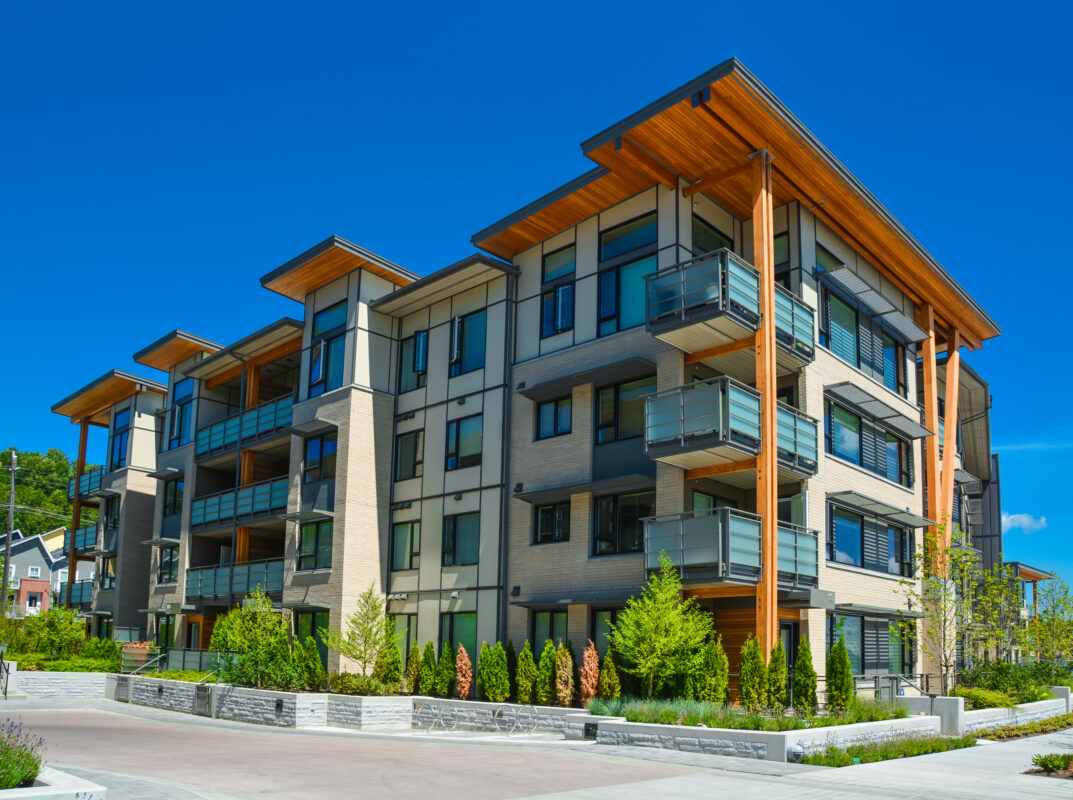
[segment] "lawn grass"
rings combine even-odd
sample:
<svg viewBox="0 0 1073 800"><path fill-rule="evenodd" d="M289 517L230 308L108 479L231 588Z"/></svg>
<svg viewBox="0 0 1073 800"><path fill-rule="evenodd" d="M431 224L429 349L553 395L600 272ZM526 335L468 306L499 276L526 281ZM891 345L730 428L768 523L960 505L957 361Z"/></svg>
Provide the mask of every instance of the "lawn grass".
<svg viewBox="0 0 1073 800"><path fill-rule="evenodd" d="M140 673L144 677L149 677L163 679L193 682L200 682L212 673L208 671L188 670L174 669L151 673ZM215 683L215 676L204 682L209 683Z"/></svg>
<svg viewBox="0 0 1073 800"><path fill-rule="evenodd" d="M889 741L854 745L844 748L829 746L820 752L803 756L798 763L818 766L841 767L917 756L971 747L976 744L975 734L956 737L910 737Z"/></svg>

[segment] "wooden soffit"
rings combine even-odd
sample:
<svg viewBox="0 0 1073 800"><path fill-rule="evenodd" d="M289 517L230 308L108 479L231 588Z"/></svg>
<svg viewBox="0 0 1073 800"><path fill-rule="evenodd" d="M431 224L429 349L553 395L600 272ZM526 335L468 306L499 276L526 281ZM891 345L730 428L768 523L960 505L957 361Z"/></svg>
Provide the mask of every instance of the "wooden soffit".
<svg viewBox="0 0 1073 800"><path fill-rule="evenodd" d="M359 269L364 269L398 286L405 286L417 280L418 276L396 264L338 236L332 236L314 247L261 278L262 286L289 298L300 301L308 294L342 276Z"/></svg>
<svg viewBox="0 0 1073 800"><path fill-rule="evenodd" d="M222 345L178 329L166 335L152 344L134 354L134 362L167 372L176 364L199 352L214 353L221 349Z"/></svg>
<svg viewBox="0 0 1073 800"><path fill-rule="evenodd" d="M481 254L474 254L394 292L380 297L371 304L371 308L379 312L401 317L502 276L518 274L518 270L512 265Z"/></svg>
<svg viewBox="0 0 1073 800"><path fill-rule="evenodd" d="M200 380L211 380L216 377L240 370L243 362L253 365L265 363L301 348L304 325L301 321L291 318L283 318L217 352L185 372L187 376Z"/></svg>
<svg viewBox="0 0 1073 800"><path fill-rule="evenodd" d="M166 386L158 382L117 370L112 370L52 406L51 410L55 413L68 417L72 422L76 423L84 419L95 425L107 427L110 423L110 411L113 406L133 395L147 391L153 391L162 395L166 394Z"/></svg>

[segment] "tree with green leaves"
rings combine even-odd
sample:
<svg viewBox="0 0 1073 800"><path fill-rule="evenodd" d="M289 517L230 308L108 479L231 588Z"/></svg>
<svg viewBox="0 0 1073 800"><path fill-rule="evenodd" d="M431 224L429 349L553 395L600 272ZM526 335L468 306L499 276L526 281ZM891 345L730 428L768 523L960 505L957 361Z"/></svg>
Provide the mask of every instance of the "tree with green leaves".
<svg viewBox="0 0 1073 800"><path fill-rule="evenodd" d="M553 705L556 695L556 651L551 639L546 639L542 653L538 663L535 690L535 702L539 705Z"/></svg>
<svg viewBox="0 0 1073 800"><path fill-rule="evenodd" d="M558 705L565 707L573 706L575 688L573 659L570 651L561 641L556 652L555 682L556 688L555 700Z"/></svg>
<svg viewBox="0 0 1073 800"><path fill-rule="evenodd" d="M488 672L491 666L490 657L490 649L486 641L482 641L482 643L478 653L475 671L475 680L476 698L482 700L487 699L487 692Z"/></svg>
<svg viewBox="0 0 1073 800"><path fill-rule="evenodd" d="M383 685L387 693L393 693L399 690L403 680L403 668L402 657L393 628L391 634L385 642L378 655L373 668L372 676Z"/></svg>
<svg viewBox="0 0 1073 800"><path fill-rule="evenodd" d="M1035 584L1036 615L1018 629L1020 647L1035 654L1040 662L1056 664L1067 664L1073 657L1073 597L1067 584L1058 577Z"/></svg>
<svg viewBox="0 0 1073 800"><path fill-rule="evenodd" d="M826 681L826 706L828 711L838 714L846 711L855 696L855 688L848 651L845 645L844 637L840 633L837 641L832 647L828 657Z"/></svg>
<svg viewBox="0 0 1073 800"><path fill-rule="evenodd" d="M997 563L986 569L977 566L977 576L970 617L971 621L965 632L966 653L977 663L994 660L1008 662L1018 646L1021 627L1020 613L1022 605L1020 587L1012 567L1007 564Z"/></svg>
<svg viewBox="0 0 1073 800"><path fill-rule="evenodd" d="M62 606L52 606L46 611L26 617L22 622L21 636L27 648L33 652L45 653L54 658L65 658L79 650L85 640L85 623L75 610Z"/></svg>
<svg viewBox="0 0 1073 800"><path fill-rule="evenodd" d="M24 537L34 537L70 523L72 507L67 498L69 479L75 477L75 464L59 449L52 448L43 453L24 451L18 451L18 470L16 474L14 528L20 531ZM1 484L5 501L8 495L8 477L12 448L6 448L0 454L0 475L5 476ZM82 507L82 524L90 524L96 520L96 510L90 507ZM87 465L86 470L92 469L91 465Z"/></svg>
<svg viewBox="0 0 1073 800"><path fill-rule="evenodd" d="M712 631L712 617L699 608L695 598L681 599L682 586L679 571L665 555L660 555L660 569L651 575L640 596L631 597L611 627L611 638L614 648L622 656L624 670L638 677L642 683L644 695L650 698L667 683L691 670L694 652L702 646Z"/></svg>
<svg viewBox="0 0 1073 800"><path fill-rule="evenodd" d="M538 675L536 663L533 656L532 648L528 639L524 644L518 659L518 664L516 674L516 698L519 703L530 704L534 702L535 687Z"/></svg>
<svg viewBox="0 0 1073 800"><path fill-rule="evenodd" d="M776 709L785 709L788 704L788 672L786 651L780 637L772 649L767 668L767 695L768 705Z"/></svg>
<svg viewBox="0 0 1073 800"><path fill-rule="evenodd" d="M802 637L798 647L794 666L793 681L793 707L799 711L810 713L817 709L817 674L813 663L810 645L807 637Z"/></svg>
<svg viewBox="0 0 1073 800"><path fill-rule="evenodd" d="M454 650L448 641L444 641L436 668L435 679L435 697L448 698L452 696L456 677L455 656Z"/></svg>
<svg viewBox="0 0 1073 800"><path fill-rule="evenodd" d="M411 648L406 664L406 689L411 694L418 694L420 691L420 680L421 658L420 650L416 645Z"/></svg>
<svg viewBox="0 0 1073 800"><path fill-rule="evenodd" d="M504 649L505 653L509 685L509 697L515 697L517 689L516 679L518 659L512 640L509 639Z"/></svg>
<svg viewBox="0 0 1073 800"><path fill-rule="evenodd" d="M768 688L767 671L759 641L754 635L750 634L741 648L741 662L739 678L739 701L741 706L749 711L754 712L765 707L768 701Z"/></svg>
<svg viewBox="0 0 1073 800"><path fill-rule="evenodd" d="M501 643L497 642L494 647L487 649L488 666L485 676L485 687L486 698L492 702L506 702L510 696L510 686L506 653Z"/></svg>
<svg viewBox="0 0 1073 800"><path fill-rule="evenodd" d="M302 687L311 692L318 692L323 690L326 678L326 673L317 644L314 637L308 635L303 642L295 642L293 654L296 669L300 678Z"/></svg>
<svg viewBox="0 0 1073 800"><path fill-rule="evenodd" d="M604 700L611 700L618 699L621 695L621 686L612 650L608 648L603 659L597 683L597 697Z"/></svg>
<svg viewBox="0 0 1073 800"><path fill-rule="evenodd" d="M721 705L726 705L729 680L729 665L728 658L722 645L720 636L716 636L704 644L697 657L694 681L694 689L697 699Z"/></svg>
<svg viewBox="0 0 1073 800"><path fill-rule="evenodd" d="M223 682L244 686L288 690L301 685L303 680L291 651L289 616L275 610L270 599L258 588L244 598L244 603L216 621L210 643L210 649L219 653L220 677Z"/></svg>
<svg viewBox="0 0 1073 800"><path fill-rule="evenodd" d="M419 685L421 693L428 696L435 696L436 686L436 659L435 648L431 641L427 641L424 647L419 672Z"/></svg>
<svg viewBox="0 0 1073 800"><path fill-rule="evenodd" d="M361 675L366 675L375 663L386 643L394 642L395 634L394 623L386 610L383 598L373 584L359 596L355 610L346 619L346 630L339 628L320 629L321 638L328 649L355 663Z"/></svg>

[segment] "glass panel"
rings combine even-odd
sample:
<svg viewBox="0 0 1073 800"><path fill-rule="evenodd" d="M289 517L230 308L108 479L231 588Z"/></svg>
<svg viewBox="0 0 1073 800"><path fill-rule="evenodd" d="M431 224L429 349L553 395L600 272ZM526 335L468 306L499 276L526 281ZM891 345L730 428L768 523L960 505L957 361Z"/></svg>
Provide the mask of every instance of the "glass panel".
<svg viewBox="0 0 1073 800"><path fill-rule="evenodd" d="M478 513L455 516L455 565L469 565L478 563L479 551L480 517Z"/></svg>
<svg viewBox="0 0 1073 800"><path fill-rule="evenodd" d="M599 390L597 425L597 443L615 441L615 387L606 387Z"/></svg>
<svg viewBox="0 0 1073 800"><path fill-rule="evenodd" d="M895 392L899 392L898 381L898 363L897 358L899 349L893 338L884 333L882 337L883 353L883 380L885 386Z"/></svg>
<svg viewBox="0 0 1073 800"><path fill-rule="evenodd" d="M887 623L889 629L888 636L889 672L892 674L901 674L905 672L904 653L904 648L898 625L892 621Z"/></svg>
<svg viewBox="0 0 1073 800"><path fill-rule="evenodd" d="M615 318L617 314L618 301L617 284L617 270L607 270L599 274L598 283L598 319L600 323L599 334L603 335L616 330Z"/></svg>
<svg viewBox="0 0 1073 800"><path fill-rule="evenodd" d="M322 335L346 323L346 304L343 302L315 314L313 322L313 330L312 334L314 337Z"/></svg>
<svg viewBox="0 0 1073 800"><path fill-rule="evenodd" d="M789 251L789 237L787 233L783 233L775 236L773 242L774 265L781 265L790 262Z"/></svg>
<svg viewBox="0 0 1073 800"><path fill-rule="evenodd" d="M623 553L640 552L643 548L643 535L644 523L640 520L645 517L653 516L655 512L655 492L642 492L631 494L623 495L618 498L618 508L617 521L618 525L617 552Z"/></svg>
<svg viewBox="0 0 1073 800"><path fill-rule="evenodd" d="M332 549L333 527L333 523L321 523L318 534L316 558L316 566L319 568L327 568L331 566L332 562Z"/></svg>
<svg viewBox="0 0 1073 800"><path fill-rule="evenodd" d="M857 319L856 310L834 295L828 293L830 350L836 355L854 366L858 366Z"/></svg>
<svg viewBox="0 0 1073 800"><path fill-rule="evenodd" d="M543 281L548 282L572 275L575 269L575 246L570 246L544 256L543 263Z"/></svg>
<svg viewBox="0 0 1073 800"><path fill-rule="evenodd" d="M553 291L549 291L542 294L541 307L541 337L546 338L552 336L557 332L556 327L556 293Z"/></svg>
<svg viewBox="0 0 1073 800"><path fill-rule="evenodd" d="M396 523L393 527L392 570L404 570L410 568L409 558L410 552L410 535L411 527L410 523Z"/></svg>
<svg viewBox="0 0 1073 800"><path fill-rule="evenodd" d="M343 382L344 358L344 341L345 337L341 335L327 342L326 371L326 381L325 392L342 387Z"/></svg>
<svg viewBox="0 0 1073 800"><path fill-rule="evenodd" d="M601 234L601 247L600 260L606 260L630 251L648 244L655 244L657 240L657 216L655 212L615 227Z"/></svg>
<svg viewBox="0 0 1073 800"><path fill-rule="evenodd" d="M622 384L618 388L618 439L625 439L643 435L644 431L644 397L655 390L657 380L653 377L641 379ZM601 403L603 398L601 393Z"/></svg>
<svg viewBox="0 0 1073 800"><path fill-rule="evenodd" d="M543 403L538 406L538 438L547 438L555 435L555 404L550 402L548 403Z"/></svg>
<svg viewBox="0 0 1073 800"><path fill-rule="evenodd" d="M459 366L459 373L465 373L484 367L485 360L486 312L482 311L469 316L464 319L463 330L462 357Z"/></svg>
<svg viewBox="0 0 1073 800"><path fill-rule="evenodd" d="M458 462L459 468L481 464L483 433L483 416L477 416L458 421L459 434L458 453L459 457Z"/></svg>
<svg viewBox="0 0 1073 800"><path fill-rule="evenodd" d="M862 562L862 548L863 526L862 518L858 515L836 509L834 513L835 561L860 566Z"/></svg>
<svg viewBox="0 0 1073 800"><path fill-rule="evenodd" d="M561 286L556 289L556 298L557 302L556 317L556 329L559 331L565 331L573 328L574 309L574 288L572 284L571 285Z"/></svg>
<svg viewBox="0 0 1073 800"><path fill-rule="evenodd" d="M656 271L656 256L652 256L619 268L619 288L618 331L643 324L646 319L646 291L645 276Z"/></svg>
<svg viewBox="0 0 1073 800"><path fill-rule="evenodd" d="M834 454L856 464L860 464L860 418L837 406L832 405L831 409L833 425L833 446Z"/></svg>
<svg viewBox="0 0 1073 800"><path fill-rule="evenodd" d="M851 670L854 675L863 674L863 638L862 631L864 618L848 616L838 616L835 623L841 622L841 632L848 652L851 665Z"/></svg>
<svg viewBox="0 0 1073 800"><path fill-rule="evenodd" d="M615 528L614 511L614 496L596 498L595 505L594 552L597 556L615 552L615 543L614 532Z"/></svg>
<svg viewBox="0 0 1073 800"><path fill-rule="evenodd" d="M693 251L698 254L712 251L724 248L733 249L733 242L731 238L721 232L712 225L695 214L692 221ZM781 263L777 259L775 263Z"/></svg>
<svg viewBox="0 0 1073 800"><path fill-rule="evenodd" d="M709 513L715 509L715 499L712 495L697 491L693 491L692 496L692 505L695 516L701 513Z"/></svg>
<svg viewBox="0 0 1073 800"><path fill-rule="evenodd" d="M597 611L594 613L593 636L593 640L598 653L602 659L608 649L611 630L612 617L614 612L610 611Z"/></svg>
<svg viewBox="0 0 1073 800"><path fill-rule="evenodd" d="M543 649L543 642L551 637L551 612L543 611L539 611L533 613L533 633L534 651Z"/></svg>
<svg viewBox="0 0 1073 800"><path fill-rule="evenodd" d="M886 456L886 476L890 481L899 482L900 478L900 441L895 437L888 433L885 438Z"/></svg>
<svg viewBox="0 0 1073 800"><path fill-rule="evenodd" d="M477 651L477 644L476 613L454 613L453 618L452 644L457 653L457 648L460 643L471 656L471 659L476 657Z"/></svg>
<svg viewBox="0 0 1073 800"><path fill-rule="evenodd" d="M556 434L567 434L571 432L572 421L571 417L572 413L572 402L571 398L566 398L557 402L556 423Z"/></svg>

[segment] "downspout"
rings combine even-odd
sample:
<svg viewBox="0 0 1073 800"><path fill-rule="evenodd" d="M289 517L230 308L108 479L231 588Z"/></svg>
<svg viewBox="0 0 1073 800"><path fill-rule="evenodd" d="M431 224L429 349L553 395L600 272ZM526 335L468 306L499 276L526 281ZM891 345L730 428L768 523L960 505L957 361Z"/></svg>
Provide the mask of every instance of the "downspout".
<svg viewBox="0 0 1073 800"><path fill-rule="evenodd" d="M233 599L235 557L237 544L237 521L233 515L232 520L231 545L231 562L229 566L228 591L229 600ZM240 382L240 390L238 406L240 418L239 425L241 430L241 416L245 410L246 378L246 362L243 358ZM235 489L237 502L237 493L241 486L242 445L241 440L237 443L235 467Z"/></svg>
<svg viewBox="0 0 1073 800"><path fill-rule="evenodd" d="M500 553L499 575L500 593L499 613L497 623L497 639L501 640L506 636L507 622L507 607L509 594L506 586L508 557L509 529L509 509L511 489L510 474L510 450L512 391L511 369L513 358L515 277L508 274L506 297L506 330L504 352L504 379L503 434L501 438L501 471L504 479L501 498Z"/></svg>

